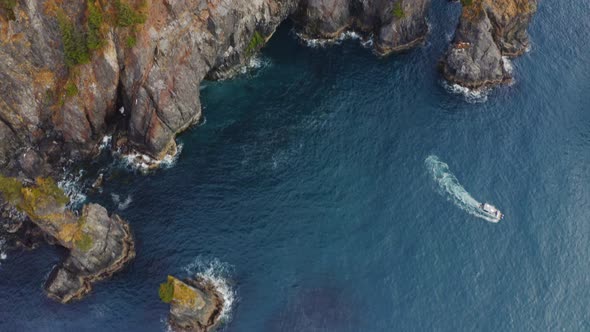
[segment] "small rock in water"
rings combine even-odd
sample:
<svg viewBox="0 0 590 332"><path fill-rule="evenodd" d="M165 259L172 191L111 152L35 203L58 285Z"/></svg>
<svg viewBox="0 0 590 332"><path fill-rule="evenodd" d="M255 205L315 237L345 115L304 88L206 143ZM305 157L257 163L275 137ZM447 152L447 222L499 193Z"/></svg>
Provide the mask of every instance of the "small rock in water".
<svg viewBox="0 0 590 332"><path fill-rule="evenodd" d="M180 280L172 276L168 276L167 282L160 285L159 295L163 302L170 304L169 324L173 330L178 331L205 332L215 330L219 325L223 308L223 297L212 283L201 278Z"/></svg>

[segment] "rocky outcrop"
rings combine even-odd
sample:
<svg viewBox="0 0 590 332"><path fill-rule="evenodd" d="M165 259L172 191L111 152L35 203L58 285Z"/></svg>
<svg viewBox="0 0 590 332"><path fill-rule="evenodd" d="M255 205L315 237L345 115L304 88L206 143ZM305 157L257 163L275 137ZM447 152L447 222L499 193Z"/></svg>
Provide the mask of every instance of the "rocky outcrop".
<svg viewBox="0 0 590 332"><path fill-rule="evenodd" d="M38 178L34 184L23 186L18 179L0 177L0 192L8 203L22 213L56 243L68 249L70 253L64 262L55 268L51 274L46 284L48 295L63 303L79 298L90 291L92 283L106 277L119 270L135 255L133 240L127 223L115 215L110 218L105 208L95 204L84 206L80 218L66 208L68 199L64 194L50 178Z"/></svg>
<svg viewBox="0 0 590 332"><path fill-rule="evenodd" d="M375 49L377 53L384 55L409 49L424 41L428 30L426 15L430 5L430 0L370 0L366 1L354 0L302 0L297 13L294 18L306 38L320 38L329 39L338 37L341 33L347 30L359 31L367 36L374 35Z"/></svg>
<svg viewBox="0 0 590 332"><path fill-rule="evenodd" d="M181 281L171 276L168 276L167 282L161 285L159 290L160 298L166 303L170 303L169 325L176 331L181 331L202 332L213 331L219 325L224 303L223 298L212 283L201 278L193 279L188 279Z"/></svg>
<svg viewBox="0 0 590 332"><path fill-rule="evenodd" d="M513 57L521 54L528 48L528 36L526 30L536 9L536 0L462 0L463 7L459 25L455 34L454 40L442 63L442 71L445 78L451 82L470 88L478 88L498 84L511 79L510 74L505 70L503 56Z"/></svg>

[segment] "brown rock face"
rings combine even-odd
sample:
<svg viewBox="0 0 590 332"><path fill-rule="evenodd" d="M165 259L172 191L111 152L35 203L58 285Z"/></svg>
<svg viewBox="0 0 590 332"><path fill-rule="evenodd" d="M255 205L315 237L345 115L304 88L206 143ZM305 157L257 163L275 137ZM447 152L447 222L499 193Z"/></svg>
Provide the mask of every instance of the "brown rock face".
<svg viewBox="0 0 590 332"><path fill-rule="evenodd" d="M455 34L454 40L442 63L442 72L447 80L469 88L477 88L501 83L510 79L510 75L504 69L503 56L516 56L522 54L528 46L528 36L526 30L536 9L536 0L473 0L471 1L463 1L464 5L459 25Z"/></svg>
<svg viewBox="0 0 590 332"><path fill-rule="evenodd" d="M35 184L28 186L24 186L15 178L0 177L0 192L9 205L28 217L35 225L58 244L70 250L70 254L62 264L55 268L46 284L46 290L51 297L63 302L78 298L89 292L93 282L109 276L120 269L135 256L134 243L127 223L115 215L110 217L104 208L95 204L85 206L80 217L75 216L72 212L66 209L67 198L64 194L51 179L38 178Z"/></svg>
<svg viewBox="0 0 590 332"><path fill-rule="evenodd" d="M167 282L160 286L160 296L163 301L170 304L169 324L176 331L205 332L215 330L219 324L224 303L221 295L216 289L214 285L203 279L188 279L181 281L169 275Z"/></svg>
<svg viewBox="0 0 590 332"><path fill-rule="evenodd" d="M90 291L93 283L97 281L108 277L123 268L125 264L135 257L134 244L128 224L117 215L109 216L106 209L96 204L91 204L84 207L82 216L77 222L88 235L76 241L70 252L70 256L59 266L55 268L45 285L46 290L51 297L61 302L68 302L73 299L79 299ZM65 232L62 227L60 233ZM64 245L63 240L58 238Z"/></svg>
<svg viewBox="0 0 590 332"><path fill-rule="evenodd" d="M415 46L424 40L428 30L426 19L426 13L430 6L430 0L370 0L366 1L354 0L302 0L295 18L304 35L311 38L334 38L344 31L352 29L367 35L375 35L375 51L382 55L405 50Z"/></svg>

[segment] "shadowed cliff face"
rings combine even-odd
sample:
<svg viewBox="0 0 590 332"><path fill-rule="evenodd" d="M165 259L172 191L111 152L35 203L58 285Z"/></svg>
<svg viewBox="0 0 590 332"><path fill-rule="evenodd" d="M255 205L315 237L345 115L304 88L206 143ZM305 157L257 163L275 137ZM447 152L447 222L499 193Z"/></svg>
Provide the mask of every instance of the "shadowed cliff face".
<svg viewBox="0 0 590 332"><path fill-rule="evenodd" d="M478 88L484 86L497 84L510 79L510 74L505 71L502 56L508 56L512 57L524 53L528 46L528 36L526 30L536 9L536 0L465 0L459 24L452 44L443 61L442 72L447 80L471 88Z"/></svg>
<svg viewBox="0 0 590 332"><path fill-rule="evenodd" d="M430 5L430 0L370 0L366 1L354 0L302 0L295 18L306 36L314 38L334 38L344 31L351 29L375 37L375 48L378 53L384 55L389 53L402 51L415 46L425 39L428 29L426 18L427 11Z"/></svg>

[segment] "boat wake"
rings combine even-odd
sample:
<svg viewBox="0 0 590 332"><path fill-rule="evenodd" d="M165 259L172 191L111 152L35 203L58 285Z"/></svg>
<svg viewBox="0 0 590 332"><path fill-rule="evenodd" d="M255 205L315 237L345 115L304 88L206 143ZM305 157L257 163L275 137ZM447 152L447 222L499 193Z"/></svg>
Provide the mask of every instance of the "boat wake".
<svg viewBox="0 0 590 332"><path fill-rule="evenodd" d="M230 284L229 282L233 270L232 266L217 259L205 259L200 256L195 259L195 261L184 268L184 269L190 277L199 277L211 283L222 296L224 301L223 308L219 318L222 323L228 323L231 319L231 315L232 309L236 300L236 292Z"/></svg>
<svg viewBox="0 0 590 332"><path fill-rule="evenodd" d="M444 196L446 196L448 200L452 202L461 209L474 216L494 223L498 221L484 213L480 208L481 203L472 197L459 182L457 178L450 172L448 165L440 160L437 156L431 155L426 158L425 163L426 167L439 187L439 193Z"/></svg>

